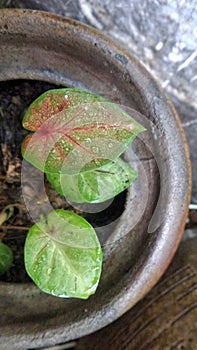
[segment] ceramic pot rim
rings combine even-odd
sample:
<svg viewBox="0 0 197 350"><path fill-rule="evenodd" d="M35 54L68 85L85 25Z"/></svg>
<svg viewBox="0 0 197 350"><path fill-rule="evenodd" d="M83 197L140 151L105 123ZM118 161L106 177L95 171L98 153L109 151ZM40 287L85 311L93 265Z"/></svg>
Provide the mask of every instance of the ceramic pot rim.
<svg viewBox="0 0 197 350"><path fill-rule="evenodd" d="M166 260L161 253L156 253L155 249L141 268L147 276L151 276L149 280L140 278L141 271L139 270L138 274L139 280L135 280L135 292L132 284L124 291L124 295L118 295L111 303L111 305L103 305L102 310L97 310L97 314L100 314L99 321L92 326L93 314L88 321L89 314L86 318L90 328L89 332L95 331L113 321L120 316L130 308L152 288L167 268L177 248L182 236L187 216L191 192L191 169L188 148L183 130L178 116L172 104L158 85L147 71L136 59L117 43L100 32L86 25L74 20L68 19L55 15L43 12L27 10L0 10L0 37L3 32L9 32L9 23L13 21L20 23L25 23L29 34L32 29L32 23L38 23L53 27L55 32L55 27L58 26L59 33L64 36L66 31L69 31L82 40L99 44L101 50L105 50L110 46L111 55L117 62L118 69L122 69L127 66L128 71L132 72L132 76L134 84L144 98L145 104L150 102L150 97L142 84L149 82L152 94L161 97L166 105L167 112L177 126L176 130L166 128L172 138L178 140L178 143L174 145L174 151L177 154L178 160L171 159L168 163L169 168L174 176L175 182L179 177L179 165L185 163L188 173L187 181L180 178L179 189L172 180L170 184L171 189L174 194L179 190L179 197L182 196L183 200L181 214L175 218L175 214L179 206L175 195L170 204L170 214L162 228L160 234L161 238L156 249L159 252L163 249L169 249ZM52 332L53 344L60 342L65 338L65 327L56 329ZM88 333L87 328L84 330L82 325L79 320L73 327L73 339L76 335L76 331L81 336ZM22 284L19 288L24 291L29 292L29 286ZM42 336L42 329L36 336L38 345ZM5 283L0 283L2 291L6 289ZM183 151L179 149L179 143L184 144ZM10 283L10 288L14 290L17 286ZM174 227L175 232L170 232L169 227ZM165 128L166 124L165 120L160 120ZM171 245L168 241L168 237L171 233ZM24 337L24 343L28 341L28 335ZM46 331L45 337L52 337ZM117 307L121 303L121 310ZM156 99L151 101L154 105ZM8 73L7 79L11 78ZM7 20L8 28L5 25ZM178 155L179 150L182 154ZM111 311L106 309L110 307ZM150 108L154 108L152 104ZM29 338L33 338L32 334ZM11 26L12 31L14 27Z"/></svg>

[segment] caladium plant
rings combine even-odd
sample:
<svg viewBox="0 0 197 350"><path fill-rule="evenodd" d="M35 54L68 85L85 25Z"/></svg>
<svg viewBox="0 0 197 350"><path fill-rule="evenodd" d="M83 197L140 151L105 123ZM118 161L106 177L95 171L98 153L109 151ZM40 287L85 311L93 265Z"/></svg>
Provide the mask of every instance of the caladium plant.
<svg viewBox="0 0 197 350"><path fill-rule="evenodd" d="M101 272L102 256L101 247L95 231L91 225L86 220L75 213L63 210L54 210L48 216L47 221L43 218L31 228L28 234L25 245L25 266L30 276L43 291L56 296L63 297L74 297L86 299L90 295L94 293L97 287Z"/></svg>
<svg viewBox="0 0 197 350"><path fill-rule="evenodd" d="M23 143L22 150L23 157L37 168L48 173L58 173L56 172L75 174L81 171L86 171L98 168L111 160L114 160L122 154L131 142L144 128L132 118L116 105L108 101L103 98L80 90L72 89L63 89L59 90L52 90L43 94L36 100L32 104L27 111L23 120L23 127L33 132L27 136Z"/></svg>
<svg viewBox="0 0 197 350"><path fill-rule="evenodd" d="M73 175L62 173L47 173L47 178L52 185L59 194L65 196L67 200L77 203L99 203L105 201L114 197L120 193L127 189L137 176L137 173L131 168L129 164L120 158L119 158L114 161L112 161L98 168L84 172Z"/></svg>
<svg viewBox="0 0 197 350"><path fill-rule="evenodd" d="M5 244L1 242L0 243L0 275L4 274L11 266L13 261L13 254L11 249Z"/></svg>
<svg viewBox="0 0 197 350"><path fill-rule="evenodd" d="M78 203L100 203L114 197L130 186L138 174L121 158L122 154L139 133L145 130L140 124L117 105L101 97L82 90L74 89L58 89L48 91L43 94L30 105L23 119L23 126L31 132L25 139L22 146L23 157L31 164L45 173L48 180L58 193L70 201ZM28 232L25 245L25 263L26 271L38 287L44 292L61 297L73 297L85 299L95 292L100 278L102 266L102 250L94 228L83 218L72 212L61 209L51 211L47 217L41 216L39 220Z"/></svg>

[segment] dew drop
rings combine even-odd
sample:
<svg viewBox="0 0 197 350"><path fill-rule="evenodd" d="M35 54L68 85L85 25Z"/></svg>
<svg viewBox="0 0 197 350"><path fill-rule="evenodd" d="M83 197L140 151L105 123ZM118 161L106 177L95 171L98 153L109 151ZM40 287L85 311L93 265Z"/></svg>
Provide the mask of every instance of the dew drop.
<svg viewBox="0 0 197 350"><path fill-rule="evenodd" d="M127 127L127 129L132 131L135 130L135 125L133 124L129 124Z"/></svg>
<svg viewBox="0 0 197 350"><path fill-rule="evenodd" d="M99 151L99 147L97 146L92 146L91 149L94 153L97 153Z"/></svg>

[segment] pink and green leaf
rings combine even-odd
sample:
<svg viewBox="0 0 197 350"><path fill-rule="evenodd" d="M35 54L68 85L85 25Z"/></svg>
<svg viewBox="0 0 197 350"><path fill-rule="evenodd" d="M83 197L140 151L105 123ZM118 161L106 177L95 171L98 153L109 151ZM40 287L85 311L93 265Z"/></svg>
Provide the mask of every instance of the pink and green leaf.
<svg viewBox="0 0 197 350"><path fill-rule="evenodd" d="M116 105L99 96L81 90L73 89L60 89L48 91L35 100L26 112L23 122L23 126L27 129L34 132L25 139L22 147L22 151L24 158L36 167L43 171L47 172L58 173L56 172L75 174L82 170L85 171L97 168L108 162L115 159L124 152L128 146L140 132L144 131L143 127Z"/></svg>

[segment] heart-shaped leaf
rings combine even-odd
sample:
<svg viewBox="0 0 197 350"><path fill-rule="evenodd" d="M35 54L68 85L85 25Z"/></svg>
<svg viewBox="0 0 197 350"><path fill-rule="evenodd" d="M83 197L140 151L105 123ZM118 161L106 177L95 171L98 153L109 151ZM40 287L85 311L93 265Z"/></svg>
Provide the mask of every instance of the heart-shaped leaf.
<svg viewBox="0 0 197 350"><path fill-rule="evenodd" d="M124 161L119 157L116 161L112 161L97 169L92 170L80 173L76 175L60 174L48 173L47 178L52 185L55 189L60 195L64 195L67 199L73 202L80 203L88 202L89 203L98 203L103 202L114 197L129 187L131 183L136 179L137 173L131 168L129 164Z"/></svg>
<svg viewBox="0 0 197 350"><path fill-rule="evenodd" d="M13 261L13 254L11 249L5 244L1 242L0 243L0 275L4 274L11 266Z"/></svg>
<svg viewBox="0 0 197 350"><path fill-rule="evenodd" d="M56 173L61 172L75 174L82 170L85 171L99 167L108 162L115 159L124 152L129 144L144 128L115 104L112 103L99 96L81 90L73 89L61 89L48 91L35 100L26 112L23 122L23 126L34 133L27 136L23 143L22 149L23 157L36 167L43 171Z"/></svg>
<svg viewBox="0 0 197 350"><path fill-rule="evenodd" d="M48 215L47 222L42 218L37 224L33 225L28 233L25 245L25 266L28 273L37 286L43 291L50 294L61 297L73 297L85 299L95 292L100 278L102 261L102 254L101 247L93 227L83 218L71 212L62 210L55 210Z"/></svg>

